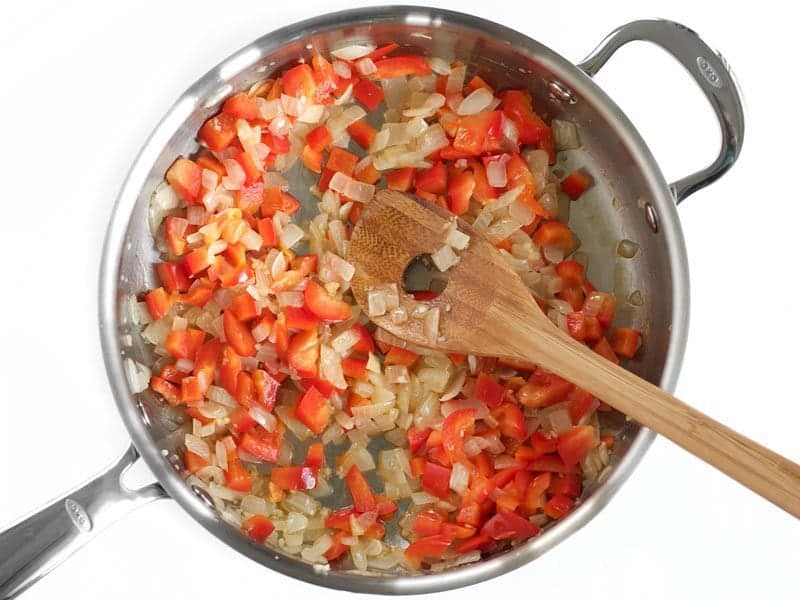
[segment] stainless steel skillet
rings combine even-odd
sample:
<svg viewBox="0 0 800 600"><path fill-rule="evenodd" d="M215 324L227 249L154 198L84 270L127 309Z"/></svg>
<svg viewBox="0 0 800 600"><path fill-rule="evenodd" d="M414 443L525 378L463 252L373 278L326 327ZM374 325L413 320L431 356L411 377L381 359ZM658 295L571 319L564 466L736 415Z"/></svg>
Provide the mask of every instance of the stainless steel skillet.
<svg viewBox="0 0 800 600"><path fill-rule="evenodd" d="M185 485L175 447L181 423L148 393L132 394L127 377L130 357L146 364L151 358L135 327L124 319L121 304L126 297L149 288L154 279L152 264L158 260L147 224L149 197L176 155L195 151L195 131L231 91L245 88L304 55L308 43L323 52L358 40L395 41L408 51L461 59L497 87L528 87L548 117L565 117L577 123L584 147L568 153L560 167L589 166L597 185L588 197L573 206L572 223L591 259L589 275L602 289L613 289L624 299L621 320L646 330L647 345L633 370L671 392L675 385L686 339L689 295L686 253L675 204L722 175L737 159L743 136L743 115L738 90L724 60L689 29L668 21L635 21L612 32L590 56L577 66L526 36L486 20L454 12L418 7L384 7L354 10L317 17L267 34L222 62L190 87L165 115L140 152L122 188L107 235L100 281L100 330L108 374L119 410L134 443L111 468L0 534L0 598L12 597L28 587L113 521L152 499L172 497L210 532L239 551L270 568L311 583L353 591L392 594L422 593L454 588L491 578L530 562L584 525L600 510L631 473L654 438L653 433L617 416L620 433L612 461L615 467L607 480L586 490L581 504L570 516L522 546L480 562L441 573L414 576L391 574L360 575L340 570L322 572L299 559L256 545L219 517L204 495ZM591 79L619 47L632 40L646 40L661 46L684 65L714 107L723 134L721 151L710 166L668 186L643 140L619 108ZM141 454L159 482L139 490L127 490L119 477ZM615 255L618 240L633 239L641 248L633 259L621 260Z"/></svg>

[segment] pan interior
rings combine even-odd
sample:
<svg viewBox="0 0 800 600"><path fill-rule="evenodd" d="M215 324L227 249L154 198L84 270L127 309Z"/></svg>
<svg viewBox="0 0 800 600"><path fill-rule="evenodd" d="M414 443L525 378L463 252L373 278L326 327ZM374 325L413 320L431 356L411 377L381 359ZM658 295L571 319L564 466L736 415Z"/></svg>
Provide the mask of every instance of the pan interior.
<svg viewBox="0 0 800 600"><path fill-rule="evenodd" d="M577 124L583 148L562 153L556 168L566 173L579 166L590 172L595 184L579 201L570 204L570 224L581 240L580 251L589 255L588 276L601 290L616 292L618 304L616 324L644 330L644 345L639 358L626 366L655 384L661 382L674 340L671 325L676 318L674 270L664 229L655 232L646 218L647 204L664 209L664 184L645 148L633 144L628 122L584 74L546 48L522 36L490 23L452 13L419 9L372 9L324 17L267 35L214 69L188 90L159 127L135 166L141 176L128 181L137 185L132 210L114 218L127 220L116 283L117 318L114 324L121 352L112 360L130 358L149 366L155 357L125 312L131 297L157 285L153 264L160 261L148 223L150 197L175 157L194 153L198 148L194 134L229 92L244 89L296 62L299 57L310 58L311 47L321 53L359 41L396 42L407 52L461 60L496 88L521 87L531 91L535 108L546 118L569 119ZM177 480L178 476L168 465L179 464L177 448L187 427L180 415L147 392L128 394L121 404L122 412L142 410L147 414L149 443L158 448L164 476ZM479 578L492 576L534 558L589 518L600 506L568 523L568 519L526 544L528 550L512 549L516 557L500 567L501 555L483 561L496 564ZM612 454L612 465L621 461L643 430L617 413L606 413L608 427L620 432ZM316 199L307 192L314 179L296 167L288 174L292 192L303 204L300 220L315 213ZM319 577L308 564L284 569L272 560L279 554L261 549L265 563L319 584L343 586L332 577ZM633 258L618 257L619 240L631 240L639 247ZM370 591L405 593L432 590L412 587L373 587ZM349 502L341 485L326 503L337 507ZM603 483L588 487L584 494L584 505L603 490ZM439 589L478 579L476 575L459 581L448 580L431 587ZM301 563L298 557L282 556L280 563ZM302 445L296 445L296 455L303 456ZM328 448L331 454L345 447Z"/></svg>

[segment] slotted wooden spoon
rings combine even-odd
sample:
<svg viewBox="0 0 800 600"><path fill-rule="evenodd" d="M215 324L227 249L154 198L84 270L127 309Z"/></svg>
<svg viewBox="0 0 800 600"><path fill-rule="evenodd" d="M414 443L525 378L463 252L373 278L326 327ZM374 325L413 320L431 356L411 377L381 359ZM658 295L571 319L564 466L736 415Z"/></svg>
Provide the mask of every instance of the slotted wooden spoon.
<svg viewBox="0 0 800 600"><path fill-rule="evenodd" d="M464 220L458 219L458 228L471 237L468 248L459 252L461 262L447 271L448 283L443 292L425 305L440 308L439 337L434 344L426 337L421 319L410 319L399 326L387 315L371 318L377 325L406 342L447 352L512 358L532 362L573 382L640 423L656 431L796 517L800 517L800 466L752 441L685 404L673 396L604 358L570 337L553 324L539 308L528 289L493 246ZM435 205L393 190L382 190L366 205L351 237L348 254L355 267L352 289L357 302L367 311L367 293L382 284L395 283L401 292L401 305L410 315L418 302L402 294L404 270L418 256L432 253L443 246L451 215Z"/></svg>

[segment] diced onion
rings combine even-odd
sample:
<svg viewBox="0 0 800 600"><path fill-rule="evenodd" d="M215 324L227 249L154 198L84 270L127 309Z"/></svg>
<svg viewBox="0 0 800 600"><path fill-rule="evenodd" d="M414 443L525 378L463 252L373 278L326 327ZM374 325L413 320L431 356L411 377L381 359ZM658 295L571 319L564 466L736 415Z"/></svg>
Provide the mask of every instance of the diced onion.
<svg viewBox="0 0 800 600"><path fill-rule="evenodd" d="M486 89L481 87L476 89L461 101L456 111L458 115L474 115L488 108L494 97L493 93Z"/></svg>
<svg viewBox="0 0 800 600"><path fill-rule="evenodd" d="M354 44L331 51L331 54L338 59L350 61L363 57L371 53L377 47L373 44Z"/></svg>

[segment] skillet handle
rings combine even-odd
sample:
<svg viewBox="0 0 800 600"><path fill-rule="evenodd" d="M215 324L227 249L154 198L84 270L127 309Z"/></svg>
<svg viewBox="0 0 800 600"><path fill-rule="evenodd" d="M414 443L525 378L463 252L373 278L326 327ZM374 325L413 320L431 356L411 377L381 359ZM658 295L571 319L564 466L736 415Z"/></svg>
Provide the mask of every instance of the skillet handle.
<svg viewBox="0 0 800 600"><path fill-rule="evenodd" d="M132 444L125 453L112 465L82 486L71 491L6 529L0 533L0 599L4 600L15 597L52 570L106 527L135 509L153 500L169 497L159 483L154 483L137 490L129 490L121 483L121 476L140 456Z"/></svg>
<svg viewBox="0 0 800 600"><path fill-rule="evenodd" d="M744 117L741 95L733 75L725 59L711 48L692 30L678 23L666 20L638 20L622 26L612 32L577 66L589 76L594 76L619 48L629 42L639 40L654 43L668 52L685 67L708 99L719 121L722 137L720 153L711 165L670 184L670 188L678 204L696 191L715 181L733 165L740 152L744 134Z"/></svg>

